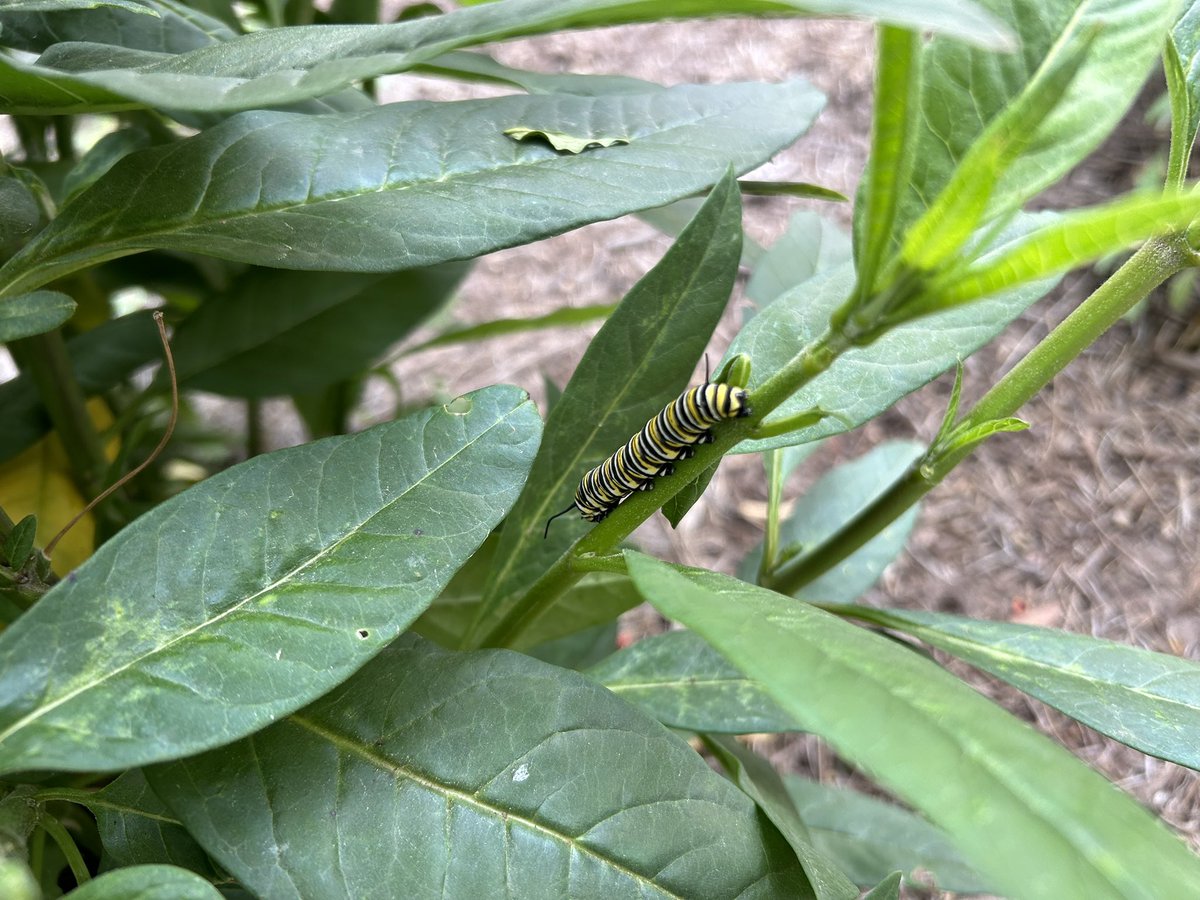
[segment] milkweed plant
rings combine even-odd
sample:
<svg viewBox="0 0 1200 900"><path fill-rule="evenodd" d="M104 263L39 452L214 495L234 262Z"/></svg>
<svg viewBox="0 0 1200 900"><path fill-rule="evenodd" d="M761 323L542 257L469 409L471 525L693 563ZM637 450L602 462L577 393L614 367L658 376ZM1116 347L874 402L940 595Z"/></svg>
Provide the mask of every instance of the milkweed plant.
<svg viewBox="0 0 1200 900"><path fill-rule="evenodd" d="M377 0L4 0L0 5L0 102L12 140L0 167L0 333L17 373L0 387L0 890L4 898L728 897L897 898L908 879L946 891L1037 898L1196 897L1200 863L1177 834L1077 758L952 675L923 647L944 651L1136 750L1192 768L1200 766L1197 663L1064 631L860 604L880 560L899 554L916 503L985 440L1024 428L1020 407L1157 285L1196 264L1200 197L1185 177L1200 118L1200 11L1168 0L523 0L412 7L384 23ZM665 87L625 77L535 73L501 65L478 46L569 29L736 14L874 18L872 139L845 254L821 255L802 241L770 248L813 263L768 293L711 369L739 408L696 413L704 393L685 393L743 264L742 193L835 196L813 184L751 184L737 180L806 134L824 98L804 79ZM689 217L661 258L613 308L555 311L533 320L484 323L472 335L603 316L603 323L544 419L521 386L495 384L352 434L347 422L365 375L401 340L440 318L474 257L669 203ZM924 444L892 442L823 476L824 504L781 505L782 484L813 442L860 426L963 361L1053 288L1062 273L1125 250L1129 259L968 408L956 388L941 429ZM734 576L656 559L626 539L657 510L677 525L726 454L762 454L769 502L763 538ZM1083 209L1024 209L1103 140L1159 68L1169 90L1172 140L1164 184ZM253 435L238 465L195 408L199 390L243 401L254 423L263 397L290 397L316 440L271 453ZM904 805L778 772L737 735L809 732ZM376 102L377 78L403 73L504 86L505 96L447 102ZM644 601L681 627L616 650L615 618ZM689 429L635 440L679 396ZM586 494L581 478L614 457Z"/></svg>

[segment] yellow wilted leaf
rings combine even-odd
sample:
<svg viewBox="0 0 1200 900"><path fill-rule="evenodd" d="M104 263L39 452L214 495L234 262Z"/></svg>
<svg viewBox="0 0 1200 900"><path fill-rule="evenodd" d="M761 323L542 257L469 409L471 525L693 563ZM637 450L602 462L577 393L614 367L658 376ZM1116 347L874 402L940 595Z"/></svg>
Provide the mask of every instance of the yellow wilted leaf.
<svg viewBox="0 0 1200 900"><path fill-rule="evenodd" d="M15 522L29 514L37 515L36 545L41 548L73 517L82 509L91 498L83 498L72 480L68 460L56 433L52 433L16 456L0 464L0 504ZM56 546L52 560L54 570L61 574L74 569L89 557L94 550L95 526L91 513L80 520ZM102 398L92 398L87 408L97 430L102 431L112 425L112 416ZM115 441L109 449L110 458L115 454Z"/></svg>

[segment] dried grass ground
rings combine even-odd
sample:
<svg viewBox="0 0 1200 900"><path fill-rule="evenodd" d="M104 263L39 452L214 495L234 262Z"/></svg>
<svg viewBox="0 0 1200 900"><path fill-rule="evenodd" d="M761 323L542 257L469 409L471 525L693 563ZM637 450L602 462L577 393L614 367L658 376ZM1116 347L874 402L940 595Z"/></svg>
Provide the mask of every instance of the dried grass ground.
<svg viewBox="0 0 1200 900"><path fill-rule="evenodd" d="M1174 354L1169 361L1123 324L1078 359L1021 413L1033 426L1027 433L997 437L968 460L929 496L906 554L885 573L869 602L1050 625L1193 658L1200 656L1200 573L1196 549L1200 535L1200 374L1192 356ZM494 52L506 64L547 71L619 73L666 83L806 77L828 94L828 106L808 135L767 167L763 177L816 181L852 196L866 153L870 111L872 36L870 26L852 22L723 21L658 25L562 35L499 46ZM469 321L540 314L561 306L608 302L619 297L660 255L668 241L635 219L597 225L481 260L464 288L458 312ZM541 399L543 373L564 384L594 328L528 335L410 357L398 367L413 400L503 381L521 384ZM1192 772L1128 750L1014 692L974 676L972 681L1070 747L1196 842L1200 841L1200 782ZM661 520L645 525L637 536L653 553L732 572L741 553L759 538L765 488L757 458L728 459L704 501L674 533ZM964 405L979 394L1087 294L1096 281L1088 274L1071 276L1056 296L1034 308L967 364ZM944 378L869 425L825 447L805 472L857 454L886 437L931 437L947 401L949 384ZM1124 189L1147 144L1135 120L1054 192L1057 206L1096 202ZM826 748L812 740L772 740L763 745L779 763L836 781L847 777ZM800 202L749 200L746 227L764 243L778 235ZM409 79L390 85L391 98L471 96L480 91ZM740 298L710 346L718 357L734 332ZM847 227L848 207L807 204ZM626 626L641 631L658 627L652 612L641 611Z"/></svg>

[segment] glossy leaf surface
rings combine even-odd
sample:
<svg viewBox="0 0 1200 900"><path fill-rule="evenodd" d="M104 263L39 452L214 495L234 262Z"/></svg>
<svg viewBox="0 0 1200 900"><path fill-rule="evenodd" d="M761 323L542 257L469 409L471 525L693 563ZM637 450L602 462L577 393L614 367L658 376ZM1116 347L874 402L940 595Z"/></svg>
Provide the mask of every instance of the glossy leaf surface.
<svg viewBox="0 0 1200 900"><path fill-rule="evenodd" d="M0 271L0 289L11 292L102 260L150 248L185 250L273 267L367 272L394 271L475 256L690 195L713 184L729 166L742 172L766 160L804 131L820 109L824 98L805 82L692 86L605 97L517 96L446 103L401 103L352 113L317 115L262 111L239 114L188 139L130 154L62 209L60 216ZM582 121L594 128L629 133L630 144L563 156L548 147L516 142L502 133L514 120L562 131Z"/></svg>
<svg viewBox="0 0 1200 900"><path fill-rule="evenodd" d="M340 687L302 711L234 745L150 770L151 782L203 845L249 889L268 898L513 897L791 897L803 877L791 851L772 829L763 828L752 802L705 764L682 740L582 676L509 651L451 653L407 635Z"/></svg>
<svg viewBox="0 0 1200 900"><path fill-rule="evenodd" d="M1200 665L1195 661L1060 630L919 611L852 608L873 623L908 633L1009 683L1095 729L1141 751L1195 769L1200 769Z"/></svg>
<svg viewBox="0 0 1200 900"><path fill-rule="evenodd" d="M540 419L524 391L500 385L352 436L334 438L250 459L159 505L105 544L73 577L62 582L0 636L0 769L112 770L193 753L238 738L305 704L342 681L414 620L505 514L523 482L540 436Z"/></svg>
<svg viewBox="0 0 1200 900"><path fill-rule="evenodd" d="M970 861L1004 893L1034 897L1088 896L1110 898L1186 896L1200 877L1200 863L1164 825L1081 762L925 658L881 636L856 627L811 606L719 574L674 566L628 551L625 558L637 586L662 613L693 628L735 664L770 690L777 702L813 732L825 738L843 758L859 766L948 832Z"/></svg>

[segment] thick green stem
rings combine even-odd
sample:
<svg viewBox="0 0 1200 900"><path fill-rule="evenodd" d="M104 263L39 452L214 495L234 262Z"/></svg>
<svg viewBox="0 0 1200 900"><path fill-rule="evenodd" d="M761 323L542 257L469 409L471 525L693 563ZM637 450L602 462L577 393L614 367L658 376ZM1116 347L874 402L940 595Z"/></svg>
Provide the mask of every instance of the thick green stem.
<svg viewBox="0 0 1200 900"><path fill-rule="evenodd" d="M66 453L75 482L84 496L90 498L99 492L106 463L100 438L96 432L86 408L86 398L73 372L61 332L57 330L11 343L10 350L19 367L31 377Z"/></svg>
<svg viewBox="0 0 1200 900"><path fill-rule="evenodd" d="M741 441L749 439L760 421L799 389L829 367L850 344L840 333L828 331L814 340L785 366L753 392L750 398L754 413L747 418L730 420L716 429L714 443L700 446L693 458L677 463L675 475L657 480L654 491L636 492L564 553L505 614L488 632L478 639L469 641L469 646L514 646L525 632L553 607L561 595L584 575L575 564L580 557L606 557L638 526Z"/></svg>
<svg viewBox="0 0 1200 900"><path fill-rule="evenodd" d="M91 879L91 875L77 846L67 830L58 820L47 814L43 814L40 818L38 824L58 845L66 860L78 885L83 885Z"/></svg>
<svg viewBox="0 0 1200 900"><path fill-rule="evenodd" d="M1115 273L1040 342L980 399L962 420L959 427L968 428L1011 416L1153 289L1185 267L1196 264L1195 255L1179 235L1147 242ZM925 495L974 449L974 445L926 456L889 489L815 549L775 574L768 587L791 595L854 553Z"/></svg>

